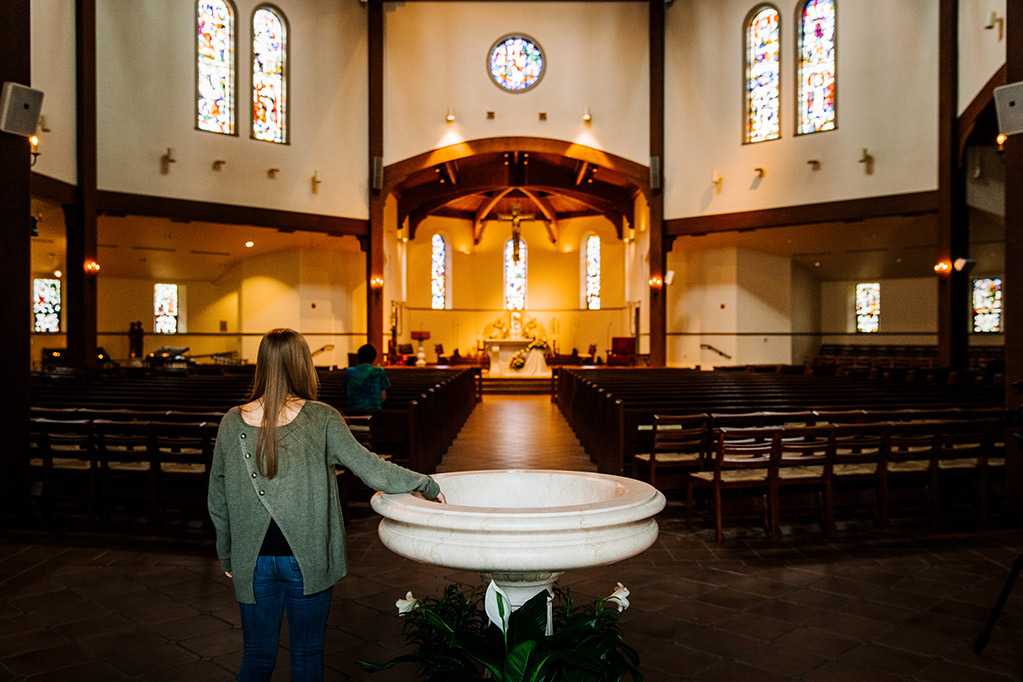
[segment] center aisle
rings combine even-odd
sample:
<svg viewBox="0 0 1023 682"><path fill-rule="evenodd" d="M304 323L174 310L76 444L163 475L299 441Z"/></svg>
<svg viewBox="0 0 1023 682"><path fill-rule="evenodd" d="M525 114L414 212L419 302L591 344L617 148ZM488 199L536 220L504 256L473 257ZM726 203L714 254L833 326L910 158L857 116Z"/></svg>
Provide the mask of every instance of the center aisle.
<svg viewBox="0 0 1023 682"><path fill-rule="evenodd" d="M596 466L591 462L560 412L547 395L488 395L475 408L437 468L438 472L492 469L558 469L596 472Z"/></svg>

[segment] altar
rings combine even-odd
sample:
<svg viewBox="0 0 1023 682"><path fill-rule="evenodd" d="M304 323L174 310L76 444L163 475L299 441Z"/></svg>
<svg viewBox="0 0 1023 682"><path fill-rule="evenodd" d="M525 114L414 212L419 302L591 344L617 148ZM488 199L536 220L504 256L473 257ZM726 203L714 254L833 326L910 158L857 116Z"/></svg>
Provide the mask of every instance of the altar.
<svg viewBox="0 0 1023 682"><path fill-rule="evenodd" d="M509 365L511 358L517 353L525 349L532 343L532 339L492 338L486 340L486 346L490 359L490 367L488 376L495 377L550 377L551 373L544 356L544 351L540 349L532 349L526 354L525 365L517 370L511 369Z"/></svg>

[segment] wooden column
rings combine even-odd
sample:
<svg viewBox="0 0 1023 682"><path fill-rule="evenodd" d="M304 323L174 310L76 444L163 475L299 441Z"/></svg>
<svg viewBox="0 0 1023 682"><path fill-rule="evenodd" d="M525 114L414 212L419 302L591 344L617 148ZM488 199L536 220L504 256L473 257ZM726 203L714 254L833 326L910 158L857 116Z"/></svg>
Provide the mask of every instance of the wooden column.
<svg viewBox="0 0 1023 682"><path fill-rule="evenodd" d="M966 209L965 176L959 156L958 103L958 0L941 0L939 27L939 85L938 128L939 136L938 201L938 260L951 264L958 258L967 258L969 253L968 213ZM938 322L938 362L943 365L964 368L968 366L968 296L969 274L953 270L939 275Z"/></svg>
<svg viewBox="0 0 1023 682"><path fill-rule="evenodd" d="M82 265L88 260L97 260L97 141L96 84L96 0L76 0L76 67L77 181L75 205L64 207L67 244L66 292L67 356L71 365L80 370L94 369L97 364L97 329L96 274L85 274Z"/></svg>
<svg viewBox="0 0 1023 682"><path fill-rule="evenodd" d="M649 199L649 229L650 233L649 260L650 278L663 281L665 270L665 258L663 225L664 219L663 184L661 180L664 161L664 71L665 49L665 0L649 0L650 84L649 88L651 177L651 193ZM666 287L662 285L650 287L649 326L650 365L660 367L666 365Z"/></svg>
<svg viewBox="0 0 1023 682"><path fill-rule="evenodd" d="M383 342L383 298L381 289L376 289L370 284L374 278L383 278L384 262L384 208L386 197L382 191L383 117L383 44L384 36L382 0L370 0L367 4L368 30L369 106L368 139L368 166L370 217L367 256L367 342L373 345L380 354L386 351Z"/></svg>
<svg viewBox="0 0 1023 682"><path fill-rule="evenodd" d="M30 323L31 279L31 259L30 144L27 138L0 132L0 223L0 251L4 256L4 267L0 269L0 323L6 331L3 360L0 364L0 413L0 441L3 445L0 455L3 474L0 478L0 512L3 516L26 511L27 497L24 487L26 455L28 446L31 349ZM30 85L30 0L4 0L0 33L0 81Z"/></svg>
<svg viewBox="0 0 1023 682"><path fill-rule="evenodd" d="M1023 133L1009 136L1004 146L1005 178L1005 255L1003 289L1004 352L1005 356L1006 408L1015 410L1023 401L1023 397L1012 387L1012 383L1023 379ZM1008 0L1006 19L1006 83L1023 82L1023 0ZM1023 464L1017 440L1011 434L1007 439L1007 457L1005 503L1008 511L1017 519L1023 518ZM1019 433L1019 428L1011 428L1010 434Z"/></svg>

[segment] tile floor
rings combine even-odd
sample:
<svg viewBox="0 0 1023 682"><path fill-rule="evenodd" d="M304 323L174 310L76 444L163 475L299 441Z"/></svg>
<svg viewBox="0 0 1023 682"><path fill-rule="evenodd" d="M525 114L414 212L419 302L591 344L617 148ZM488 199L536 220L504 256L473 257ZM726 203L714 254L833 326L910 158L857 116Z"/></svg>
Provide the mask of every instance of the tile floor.
<svg viewBox="0 0 1023 682"><path fill-rule="evenodd" d="M897 517L891 529L877 532L868 520L850 520L834 538L823 538L813 524L786 526L783 541L768 541L756 524L730 523L725 543L717 546L709 527L687 532L681 507L674 503L660 516L661 534L656 546L625 563L568 573L562 580L580 599L605 596L618 580L630 587L632 606L624 615L626 641L638 650L647 682L675 680L942 681L1023 680L1023 586L1016 587L983 655L974 655L972 645L1017 554L1023 551L1023 538L1015 528L980 529L970 518L953 519L938 529L929 528L914 516ZM100 682L232 680L240 660L241 640L236 604L227 579L220 573L210 540L181 529L152 534L126 527L122 532L100 531L68 521L62 530L28 526L0 531L0 680ZM410 589L417 595L438 592L449 582L476 583L476 576L409 562L388 552L375 537L376 518L362 505L354 505L348 525L352 572L336 586L327 636L326 680L413 681L411 670L397 669L370 676L357 671L356 659L386 660L403 648L393 601ZM514 466L593 469L548 397L489 396L477 408L442 464L444 470ZM285 634L274 680L289 680Z"/></svg>

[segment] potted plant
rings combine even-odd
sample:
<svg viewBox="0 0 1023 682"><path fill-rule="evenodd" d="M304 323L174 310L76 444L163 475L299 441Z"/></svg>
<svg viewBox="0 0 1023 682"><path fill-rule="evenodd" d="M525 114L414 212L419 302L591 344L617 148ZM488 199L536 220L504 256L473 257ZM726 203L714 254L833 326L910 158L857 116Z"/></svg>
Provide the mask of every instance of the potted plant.
<svg viewBox="0 0 1023 682"><path fill-rule="evenodd" d="M638 654L622 641L620 612L629 606L628 591L622 584L608 597L583 606L575 606L569 590L556 589L553 598L545 589L512 612L509 597L492 582L484 592L482 586L465 590L457 585L448 585L441 597L414 598L411 592L395 603L403 620L402 631L406 644L416 648L412 653L399 656L383 664L359 661L360 668L370 672L384 670L403 663L414 664L420 679L429 682L474 682L478 680L494 680L498 682L620 682L629 674L634 682L642 682Z"/></svg>

